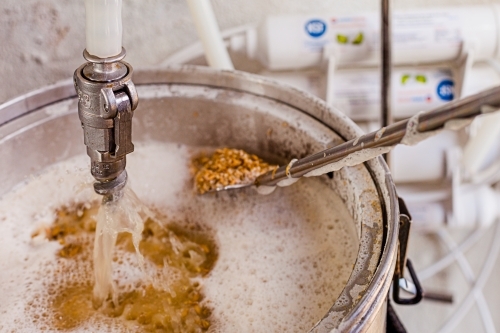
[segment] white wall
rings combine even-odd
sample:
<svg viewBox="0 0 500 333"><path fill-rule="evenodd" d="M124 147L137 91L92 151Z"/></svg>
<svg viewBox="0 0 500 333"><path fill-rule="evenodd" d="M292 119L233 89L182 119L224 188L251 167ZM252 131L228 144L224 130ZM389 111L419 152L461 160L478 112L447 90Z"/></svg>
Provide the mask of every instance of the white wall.
<svg viewBox="0 0 500 333"><path fill-rule="evenodd" d="M82 52L85 46L84 27L84 9L83 0L1 0L0 5L0 103L15 96L71 76L75 68L83 63ZM128 52L127 60L136 68L158 65L167 55L196 40L196 33L191 21L187 5L184 0L124 0L123 12L124 32L124 44ZM266 15L285 13L306 13L310 14L330 12L336 14L378 10L379 0L212 0L221 29L262 20ZM467 4L485 4L500 1L476 0L393 0L396 9L437 6L455 6Z"/></svg>

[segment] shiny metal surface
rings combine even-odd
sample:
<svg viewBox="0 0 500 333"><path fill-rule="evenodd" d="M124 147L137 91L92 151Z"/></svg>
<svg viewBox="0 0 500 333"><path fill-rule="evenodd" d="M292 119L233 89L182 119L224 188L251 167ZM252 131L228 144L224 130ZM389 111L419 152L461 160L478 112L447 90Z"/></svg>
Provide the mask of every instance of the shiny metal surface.
<svg viewBox="0 0 500 333"><path fill-rule="evenodd" d="M101 58L90 54L86 49L83 52L83 56L88 62L102 64L110 64L118 62L124 59L126 55L126 49L122 47L121 51L118 55L110 57L105 58Z"/></svg>
<svg viewBox="0 0 500 333"><path fill-rule="evenodd" d="M76 96L76 94L72 80L65 80L49 86L45 87L15 98L0 105L0 126L37 109L51 103Z"/></svg>
<svg viewBox="0 0 500 333"><path fill-rule="evenodd" d="M392 42L391 44L392 36L392 32L391 23L392 19L391 12L391 0L381 0L381 31L380 35L381 41L381 122L381 126L384 127L391 125L393 123L392 108L392 82ZM382 155L390 167L390 153Z"/></svg>
<svg viewBox="0 0 500 333"><path fill-rule="evenodd" d="M268 159L281 162L296 157L302 157L361 135L361 130L341 113L327 107L324 102L302 91L250 74L189 66L156 71L137 72L134 79L141 97L140 111L134 118L134 140L140 142L158 141L200 146L229 146L257 153ZM382 332L384 323L386 299L392 278L396 261L399 213L395 189L388 169L381 158L376 158L362 165L345 168L336 173L333 179L323 178L342 199L353 217L360 242L366 246L358 257L351 275L339 297L321 320L312 328L310 332ZM81 138L73 134L79 131L80 124L76 116L77 102L73 92L65 85L44 89L38 93L45 98L41 102L36 94L25 96L24 105L37 105L34 109L19 107L15 102L0 106L0 114L6 112L15 115L0 126L0 197L29 176L40 172L46 167L84 151Z"/></svg>
<svg viewBox="0 0 500 333"><path fill-rule="evenodd" d="M385 127L392 124L393 120L391 106L391 82L392 60L392 45L391 41L392 37L391 24L391 0L381 0L381 68L381 126Z"/></svg>
<svg viewBox="0 0 500 333"><path fill-rule="evenodd" d="M98 182L94 183L94 189L96 193L102 195L106 197L105 199L111 201L117 201L112 198L121 197L122 193L121 191L125 186L127 182L128 176L125 169L119 176L112 180L107 182Z"/></svg>
<svg viewBox="0 0 500 333"><path fill-rule="evenodd" d="M257 178L255 184L259 186L274 186L279 182L288 178L299 178L312 171L334 162L339 161L353 153L371 148L386 147L390 147L399 144L407 132L407 127L410 120L409 118L351 140L334 147L319 152L298 160L290 167L286 164L282 166L276 171L269 172ZM418 116L418 132L423 133L439 129L443 127L448 121L454 120L469 119L481 115L484 111L489 112L491 108L484 107L493 107L494 110L500 106L500 87L495 87L477 94L473 95L461 100L454 101L434 110L422 113Z"/></svg>
<svg viewBox="0 0 500 333"><path fill-rule="evenodd" d="M115 183L110 181L116 179L126 168L126 155L134 151L134 147L132 143L132 122L133 112L138 104L138 96L132 80L132 66L120 60L125 57L125 49L122 48L122 52L116 57L101 59L90 55L85 50L84 55L89 62L79 67L74 73L74 82L79 101L78 106L79 116L84 133L84 142L87 147L88 154L91 159L91 173L98 182L108 182L106 188Z"/></svg>

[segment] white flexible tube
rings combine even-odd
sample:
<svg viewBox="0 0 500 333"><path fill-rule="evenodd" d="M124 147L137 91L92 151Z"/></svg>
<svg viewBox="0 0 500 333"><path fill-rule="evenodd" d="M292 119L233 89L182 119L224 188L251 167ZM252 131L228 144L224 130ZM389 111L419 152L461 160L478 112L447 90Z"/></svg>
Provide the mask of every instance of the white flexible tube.
<svg viewBox="0 0 500 333"><path fill-rule="evenodd" d="M455 253L455 258L467 281L473 289L474 295L483 323L486 333L496 333L495 327L491 315L491 313L488 306L481 289L474 288L475 279L475 275L469 263L466 259L462 251ZM456 246L455 242L447 231L442 230L437 234L441 240L451 252Z"/></svg>
<svg viewBox="0 0 500 333"><path fill-rule="evenodd" d="M199 37L202 43L209 66L220 69L234 69L233 65L230 58L221 36L216 20L210 1L211 0L187 0Z"/></svg>
<svg viewBox="0 0 500 333"><path fill-rule="evenodd" d="M121 15L122 9L122 0L85 0L86 18L86 48L87 52L100 58L105 58L117 55L122 51L122 19Z"/></svg>
<svg viewBox="0 0 500 333"><path fill-rule="evenodd" d="M454 262L456 254L459 252L464 252L466 251L480 240L482 236L486 233L486 229L475 229L461 244L448 253L443 257L429 266L423 269L416 274L421 282L425 280L430 278L438 273Z"/></svg>
<svg viewBox="0 0 500 333"><path fill-rule="evenodd" d="M500 251L500 223L497 221L495 228L496 229L488 255L483 265L480 273L474 285L464 299L458 308L454 313L439 330L439 333L445 333L452 332L454 328L458 325L460 321L473 304L474 303L477 291L481 291L484 286L485 285L490 274L495 265L496 260Z"/></svg>
<svg viewBox="0 0 500 333"><path fill-rule="evenodd" d="M479 308L479 314L481 315L486 333L495 333L495 325L491 316L491 313L482 291L480 289L474 288L474 296L476 300L477 307ZM466 258L465 260L464 252L460 251L456 253L455 258L459 267L472 288L474 287L474 282L475 277L474 272L468 262ZM450 235L446 230L443 230L437 234L441 240L446 246L450 251L457 247L456 243Z"/></svg>
<svg viewBox="0 0 500 333"><path fill-rule="evenodd" d="M167 58L157 65L157 67L167 67L165 66L184 64L197 58L202 56L204 54L203 45L200 41L198 41L174 53L167 57ZM246 34L250 31L256 29L256 24L252 24L248 25L245 25L232 28L222 31L221 35L223 39L231 38L237 35ZM228 41L224 41L224 45L227 46L231 43Z"/></svg>

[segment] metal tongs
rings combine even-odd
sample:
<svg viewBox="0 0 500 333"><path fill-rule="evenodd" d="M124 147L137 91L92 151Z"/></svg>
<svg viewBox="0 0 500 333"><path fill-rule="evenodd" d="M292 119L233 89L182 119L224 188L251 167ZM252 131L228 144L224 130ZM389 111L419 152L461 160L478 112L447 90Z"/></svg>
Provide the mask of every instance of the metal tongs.
<svg viewBox="0 0 500 333"><path fill-rule="evenodd" d="M411 122L415 125L414 131L420 134L431 133L444 128L445 124L452 120L471 120L479 115L495 111L500 108L500 87L495 87L460 100L448 103L443 106L427 112L423 112L414 117L406 119L333 147L294 161L275 170L260 175L253 183L237 184L220 187L213 191L221 191L252 186L264 186L273 187L282 181L300 178L312 171L341 160L354 153L371 148L391 147L401 143L406 134ZM381 149L380 154L387 152ZM359 161L361 164L367 160ZM368 159L375 157L371 155Z"/></svg>

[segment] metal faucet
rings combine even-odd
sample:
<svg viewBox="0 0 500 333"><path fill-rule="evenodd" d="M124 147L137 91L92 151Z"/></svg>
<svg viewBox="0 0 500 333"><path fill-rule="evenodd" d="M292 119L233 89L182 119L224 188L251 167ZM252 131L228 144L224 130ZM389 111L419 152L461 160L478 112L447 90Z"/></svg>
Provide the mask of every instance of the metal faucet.
<svg viewBox="0 0 500 333"><path fill-rule="evenodd" d="M84 142L87 147L87 153L91 159L91 173L96 180L94 187L96 193L106 196L112 196L125 186L127 180L126 165L126 155L134 151L134 146L132 142L132 119L134 111L138 104L138 95L132 80L133 69L131 65L123 61L127 51L123 48L119 55L107 58L101 58L91 55L85 50L83 55L87 62L78 68L74 74L74 85L79 98L78 111L84 134Z"/></svg>

